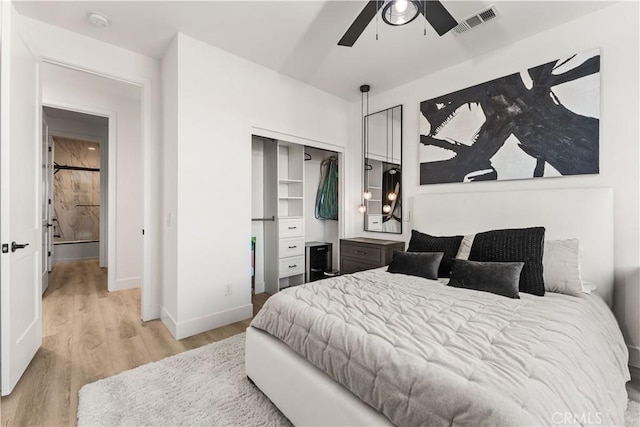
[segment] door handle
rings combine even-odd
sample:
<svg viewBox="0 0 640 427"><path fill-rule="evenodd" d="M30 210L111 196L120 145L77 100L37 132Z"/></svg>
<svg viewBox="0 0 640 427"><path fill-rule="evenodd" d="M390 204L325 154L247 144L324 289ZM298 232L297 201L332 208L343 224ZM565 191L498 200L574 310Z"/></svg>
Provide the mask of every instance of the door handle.
<svg viewBox="0 0 640 427"><path fill-rule="evenodd" d="M46 224L47 229L48 228L53 227L53 224Z"/></svg>
<svg viewBox="0 0 640 427"><path fill-rule="evenodd" d="M28 246L29 244L30 243L21 244L17 244L14 240L11 244L11 252L14 252L19 249L22 249Z"/></svg>

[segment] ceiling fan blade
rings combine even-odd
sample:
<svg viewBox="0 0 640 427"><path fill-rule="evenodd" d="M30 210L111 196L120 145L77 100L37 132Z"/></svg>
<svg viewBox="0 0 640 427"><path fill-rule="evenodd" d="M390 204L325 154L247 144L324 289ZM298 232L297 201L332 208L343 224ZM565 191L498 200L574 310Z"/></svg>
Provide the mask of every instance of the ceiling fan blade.
<svg viewBox="0 0 640 427"><path fill-rule="evenodd" d="M338 45L350 47L353 46L356 41L371 21L375 16L378 10L378 2L375 0L371 0L366 5L343 36L338 43Z"/></svg>
<svg viewBox="0 0 640 427"><path fill-rule="evenodd" d="M458 23L447 10L439 0L425 0L421 2L420 13L424 14L426 19L435 30L441 36L445 34L458 25Z"/></svg>

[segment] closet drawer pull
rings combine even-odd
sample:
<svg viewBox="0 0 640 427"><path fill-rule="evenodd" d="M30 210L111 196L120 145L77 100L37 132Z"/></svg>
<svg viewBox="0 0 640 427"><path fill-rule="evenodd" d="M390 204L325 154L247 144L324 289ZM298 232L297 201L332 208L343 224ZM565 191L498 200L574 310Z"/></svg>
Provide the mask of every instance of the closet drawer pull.
<svg viewBox="0 0 640 427"><path fill-rule="evenodd" d="M297 267L297 264L293 264L295 265L289 265L289 268L293 268Z"/></svg>
<svg viewBox="0 0 640 427"><path fill-rule="evenodd" d="M297 248L297 245L293 245L295 246L288 246L289 249L292 249Z"/></svg>
<svg viewBox="0 0 640 427"><path fill-rule="evenodd" d="M293 229L297 229L297 227L293 226L289 226L288 229L292 230Z"/></svg>
<svg viewBox="0 0 640 427"><path fill-rule="evenodd" d="M366 252L364 251L354 251L354 253L361 255L366 255Z"/></svg>

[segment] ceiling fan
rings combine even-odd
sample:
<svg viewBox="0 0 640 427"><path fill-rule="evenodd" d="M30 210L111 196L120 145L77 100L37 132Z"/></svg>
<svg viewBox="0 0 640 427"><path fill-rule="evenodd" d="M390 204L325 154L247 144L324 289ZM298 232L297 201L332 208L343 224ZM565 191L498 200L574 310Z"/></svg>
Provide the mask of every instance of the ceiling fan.
<svg viewBox="0 0 640 427"><path fill-rule="evenodd" d="M382 18L385 23L394 26L399 26L407 24L412 21L420 14L424 15L426 19L439 35L443 35L459 24L447 10L439 0L370 0L354 21L338 43L341 46L351 47L376 15L381 8L382 10Z"/></svg>

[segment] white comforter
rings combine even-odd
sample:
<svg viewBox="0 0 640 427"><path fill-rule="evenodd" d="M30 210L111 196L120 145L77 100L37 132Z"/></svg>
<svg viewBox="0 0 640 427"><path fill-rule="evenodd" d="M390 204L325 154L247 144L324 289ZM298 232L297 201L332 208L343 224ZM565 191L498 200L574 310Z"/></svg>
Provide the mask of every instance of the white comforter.
<svg viewBox="0 0 640 427"><path fill-rule="evenodd" d="M571 296L547 293L543 298L521 293L520 301L488 293L448 287L438 282L399 274L393 275L379 269L316 282L288 289L270 298L250 325L272 334L399 426L430 425L533 425L574 424L623 425L627 399L625 383L629 378L627 349L612 313L603 301L595 295Z"/></svg>

